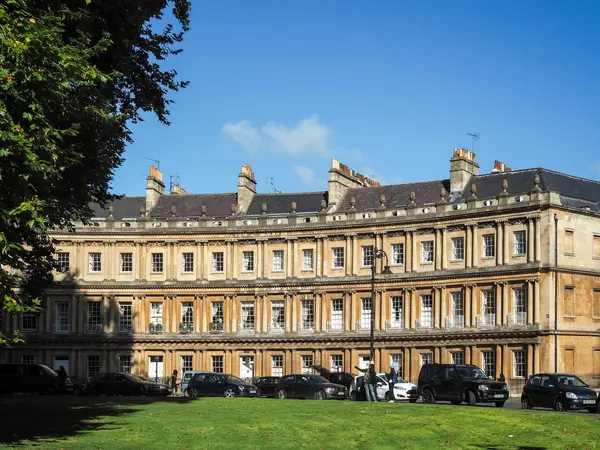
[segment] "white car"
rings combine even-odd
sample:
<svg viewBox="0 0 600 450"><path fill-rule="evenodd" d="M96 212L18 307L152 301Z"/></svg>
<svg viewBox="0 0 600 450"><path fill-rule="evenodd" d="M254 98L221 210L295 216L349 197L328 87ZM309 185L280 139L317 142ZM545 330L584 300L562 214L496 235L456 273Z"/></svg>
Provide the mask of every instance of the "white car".
<svg viewBox="0 0 600 450"><path fill-rule="evenodd" d="M416 391L417 387L413 384L406 381L398 377L398 382L394 384L394 400L409 400L412 402L417 401L414 393L412 399L408 392L412 390ZM390 401L388 380L387 374L383 373L377 373L377 396L379 401ZM356 400L360 390L364 389L364 386L362 382L358 382L359 379L365 377L362 374L355 377L351 384L349 391L351 400Z"/></svg>

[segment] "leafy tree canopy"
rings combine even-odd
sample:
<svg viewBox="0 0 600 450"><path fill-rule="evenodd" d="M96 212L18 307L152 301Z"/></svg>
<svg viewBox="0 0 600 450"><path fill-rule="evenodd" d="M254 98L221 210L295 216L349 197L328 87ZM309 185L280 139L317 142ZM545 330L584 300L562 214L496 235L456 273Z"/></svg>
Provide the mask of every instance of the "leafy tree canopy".
<svg viewBox="0 0 600 450"><path fill-rule="evenodd" d="M0 5L0 187L0 312L18 313L39 311L42 295L52 282L52 269L56 268L52 238L49 231L56 228L69 229L75 221L87 221L91 216L90 202L105 205L115 197L110 193L110 184L116 168L122 163L125 146L133 140L129 124L142 120L142 112L153 112L161 123L168 124L169 93L185 87L188 83L178 80L176 71L163 69L165 59L180 52L178 46L189 27L190 1L182 0L1 0ZM0 346L21 340L18 334L9 336L0 334ZM170 9L175 20L165 25L163 14Z"/></svg>

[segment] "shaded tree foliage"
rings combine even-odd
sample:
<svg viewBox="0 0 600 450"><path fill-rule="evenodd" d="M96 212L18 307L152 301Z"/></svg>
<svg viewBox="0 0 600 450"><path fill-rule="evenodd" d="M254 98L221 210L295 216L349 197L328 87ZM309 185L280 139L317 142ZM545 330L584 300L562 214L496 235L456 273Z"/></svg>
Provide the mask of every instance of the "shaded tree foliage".
<svg viewBox="0 0 600 450"><path fill-rule="evenodd" d="M142 112L154 113L161 123L169 125L169 93L185 87L187 82L179 80L176 71L163 68L165 59L180 52L178 47L189 28L190 1L186 0L3 0L0 4L0 186L0 306L11 313L34 312L43 306L40 300L52 280L52 269L56 267L53 244L49 231L56 228L69 229L75 221L87 221L91 216L90 202L104 205L115 198L109 190L115 169L123 162L123 153L132 136L129 124L142 120ZM20 340L20 335L6 336L0 335L0 346ZM163 13L170 11L175 23L166 23Z"/></svg>

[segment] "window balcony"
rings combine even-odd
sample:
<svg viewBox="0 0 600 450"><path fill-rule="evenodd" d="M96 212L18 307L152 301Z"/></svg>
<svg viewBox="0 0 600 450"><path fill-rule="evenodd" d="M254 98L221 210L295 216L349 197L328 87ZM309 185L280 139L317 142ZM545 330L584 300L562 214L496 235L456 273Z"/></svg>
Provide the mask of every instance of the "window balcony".
<svg viewBox="0 0 600 450"><path fill-rule="evenodd" d="M387 332L391 332L395 331L404 330L404 321L402 320L394 320L390 321L386 320L385 323L385 331Z"/></svg>
<svg viewBox="0 0 600 450"><path fill-rule="evenodd" d="M332 325L332 322L328 321L326 323L326 332L329 333L341 333L344 331L343 324L335 323L337 324Z"/></svg>
<svg viewBox="0 0 600 450"><path fill-rule="evenodd" d="M297 329L299 334L311 334L315 332L315 325L313 320L307 319L303 319L298 322L298 327Z"/></svg>
<svg viewBox="0 0 600 450"><path fill-rule="evenodd" d="M161 323L150 323L148 326L148 332L151 334L163 334L164 332L164 325Z"/></svg>
<svg viewBox="0 0 600 450"><path fill-rule="evenodd" d="M134 328L133 324L121 323L118 326L117 330L118 334L133 334L134 332Z"/></svg>
<svg viewBox="0 0 600 450"><path fill-rule="evenodd" d="M360 320L357 320L355 324L356 328L355 327L356 332L361 333L370 333L370 325L368 326L363 326L363 325Z"/></svg>
<svg viewBox="0 0 600 450"><path fill-rule="evenodd" d="M211 333L216 333L216 334L220 333L224 333L224 324L221 322L212 322L208 324L208 332Z"/></svg>
<svg viewBox="0 0 600 450"><path fill-rule="evenodd" d="M70 332L70 328L69 323L56 323L52 325L52 333L55 334L67 334Z"/></svg>
<svg viewBox="0 0 600 450"><path fill-rule="evenodd" d="M251 335L255 334L255 325L254 321L243 321L238 323L237 328L237 333L240 334L247 335Z"/></svg>
<svg viewBox="0 0 600 450"><path fill-rule="evenodd" d="M98 335L104 333L104 328L103 324L84 324L84 334Z"/></svg>
<svg viewBox="0 0 600 450"><path fill-rule="evenodd" d="M527 313L525 312L512 312L508 314L507 318L507 322L508 326L523 326L527 325Z"/></svg>
<svg viewBox="0 0 600 450"><path fill-rule="evenodd" d="M464 315L452 315L454 316L446 317L446 329L459 329L464 328L465 321L464 320Z"/></svg>
<svg viewBox="0 0 600 450"><path fill-rule="evenodd" d="M493 313L487 313L489 314L484 314L476 316L476 327L480 329L491 328L495 326L496 315Z"/></svg>
<svg viewBox="0 0 600 450"><path fill-rule="evenodd" d="M285 329L283 326L274 324L269 324L267 329L267 333L273 335L281 335L285 333Z"/></svg>
<svg viewBox="0 0 600 450"><path fill-rule="evenodd" d="M180 323L178 328L179 334L192 334L195 332L195 328L193 323L191 322L185 321L187 322L182 322Z"/></svg>

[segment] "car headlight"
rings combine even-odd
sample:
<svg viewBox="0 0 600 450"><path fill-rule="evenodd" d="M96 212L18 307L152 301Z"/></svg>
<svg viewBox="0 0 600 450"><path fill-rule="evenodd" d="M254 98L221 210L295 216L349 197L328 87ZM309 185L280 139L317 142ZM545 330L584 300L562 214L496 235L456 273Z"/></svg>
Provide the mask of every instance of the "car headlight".
<svg viewBox="0 0 600 450"><path fill-rule="evenodd" d="M502 389L506 391L508 390L507 384L503 384L503 385Z"/></svg>
<svg viewBox="0 0 600 450"><path fill-rule="evenodd" d="M489 390L489 386L487 385L480 385L479 384L478 389L482 391L487 391Z"/></svg>
<svg viewBox="0 0 600 450"><path fill-rule="evenodd" d="M239 388L240 392L243 392L247 390L248 389L244 386L238 386L238 390Z"/></svg>
<svg viewBox="0 0 600 450"><path fill-rule="evenodd" d="M330 388L326 388L326 391L330 393L332 392L336 392L338 390L337 388L333 388L329 387Z"/></svg>
<svg viewBox="0 0 600 450"><path fill-rule="evenodd" d="M577 395L572 392L566 392L566 394L565 394L567 398L573 399L577 399L578 398Z"/></svg>

